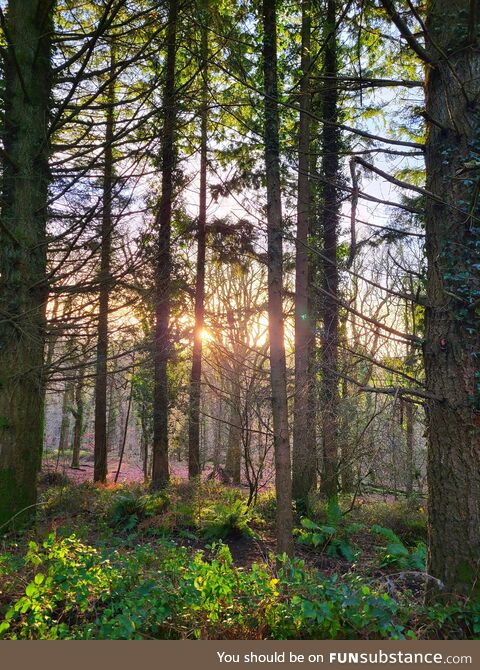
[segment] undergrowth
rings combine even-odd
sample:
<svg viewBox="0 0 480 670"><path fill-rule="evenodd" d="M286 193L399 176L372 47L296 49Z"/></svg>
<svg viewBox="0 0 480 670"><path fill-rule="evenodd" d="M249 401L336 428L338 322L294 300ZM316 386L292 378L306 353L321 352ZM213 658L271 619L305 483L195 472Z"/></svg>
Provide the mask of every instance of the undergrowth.
<svg viewBox="0 0 480 670"><path fill-rule="evenodd" d="M329 571L320 571L307 555L301 558L274 557L265 553L266 558L237 565L232 557L237 540L256 543L273 532L274 500L271 493L261 494L256 508L248 510L240 491L208 483L199 485L175 484L162 493L150 493L142 486L97 487L90 484L49 488L42 497L38 526L25 536L5 536L0 554L0 637L11 639L350 639L477 637L480 633L480 604L464 601L447 606L427 607L411 588L392 588L395 573L423 572L425 555L421 537L409 536L380 524L385 519L382 508L368 528L359 513L346 515L336 503L325 504L312 519L305 517L298 523L297 540L314 554L323 553L333 562ZM372 548L367 561L361 552L368 538Z"/></svg>

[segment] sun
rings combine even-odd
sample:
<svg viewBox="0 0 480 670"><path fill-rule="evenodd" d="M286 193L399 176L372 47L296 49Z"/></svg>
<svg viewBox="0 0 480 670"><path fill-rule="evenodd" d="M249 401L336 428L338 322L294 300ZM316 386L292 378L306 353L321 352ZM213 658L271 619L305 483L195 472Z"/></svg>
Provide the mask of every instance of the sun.
<svg viewBox="0 0 480 670"><path fill-rule="evenodd" d="M212 341L214 338L213 334L206 328L204 328L206 327L202 328L200 336L203 342L205 342Z"/></svg>

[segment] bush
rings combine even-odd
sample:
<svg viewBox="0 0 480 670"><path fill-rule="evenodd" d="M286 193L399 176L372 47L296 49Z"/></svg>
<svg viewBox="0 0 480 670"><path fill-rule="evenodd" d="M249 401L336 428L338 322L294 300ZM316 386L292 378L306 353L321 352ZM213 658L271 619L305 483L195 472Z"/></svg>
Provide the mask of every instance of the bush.
<svg viewBox="0 0 480 670"><path fill-rule="evenodd" d="M255 505L255 511L266 523L271 524L275 522L276 518L276 498L274 489L269 490L260 494Z"/></svg>
<svg viewBox="0 0 480 670"><path fill-rule="evenodd" d="M251 518L250 511L245 504L240 500L231 500L233 501L219 503L210 508L204 516L201 533L203 538L208 541L217 540L223 540L229 538L249 537L254 534L249 525Z"/></svg>
<svg viewBox="0 0 480 670"><path fill-rule="evenodd" d="M65 473L54 470L47 470L42 472L39 478L39 482L40 486L50 487L61 486L70 486L72 483L69 477Z"/></svg>
<svg viewBox="0 0 480 670"><path fill-rule="evenodd" d="M378 552L380 559L380 563L381 567L394 567L403 570L425 571L426 567L426 558L427 550L426 546L423 542L419 542L413 549L408 549L398 536L390 529L375 524L372 528L372 532L377 535L386 540L387 544L378 548Z"/></svg>
<svg viewBox="0 0 480 670"><path fill-rule="evenodd" d="M81 542L74 536L59 540L52 533L42 545L31 543L25 559L30 575L24 593L11 604L0 626L2 637L13 639L136 639L144 637L172 638L177 637L212 638L275 638L402 637L404 628L398 617L398 606L388 595L373 590L359 578L326 577L317 571L307 569L303 562L285 559L277 575L266 565L253 565L248 571L234 566L228 546L220 544L213 548L212 558L207 561L201 551L190 557L186 551L165 540L154 546L138 546L127 555L115 551L107 554Z"/></svg>
<svg viewBox="0 0 480 670"><path fill-rule="evenodd" d="M333 557L340 557L352 563L361 551L355 547L351 537L362 528L361 524L355 523L347 524L336 499L332 498L328 503L327 512L327 524L318 524L308 518L302 518L301 523L302 528L295 531L299 542L324 552Z"/></svg>
<svg viewBox="0 0 480 670"><path fill-rule="evenodd" d="M404 500L387 503L380 501L374 501L368 500L362 504L352 512L352 517L356 520L365 524L368 528L375 524L392 529L395 534L407 545L414 545L420 541L426 541L427 537L427 517L425 507L418 504L413 500Z"/></svg>
<svg viewBox="0 0 480 670"><path fill-rule="evenodd" d="M124 489L116 498L109 511L108 518L109 525L117 529L128 531L134 529L144 520L158 515L167 508L169 501L167 494L163 492L152 494L142 493L141 489Z"/></svg>
<svg viewBox="0 0 480 670"><path fill-rule="evenodd" d="M85 482L78 485L70 485L47 488L42 494L39 501L39 505L42 515L41 519L52 517L70 517L82 515L89 516L93 514L98 515L106 505L106 500L105 493L91 482Z"/></svg>

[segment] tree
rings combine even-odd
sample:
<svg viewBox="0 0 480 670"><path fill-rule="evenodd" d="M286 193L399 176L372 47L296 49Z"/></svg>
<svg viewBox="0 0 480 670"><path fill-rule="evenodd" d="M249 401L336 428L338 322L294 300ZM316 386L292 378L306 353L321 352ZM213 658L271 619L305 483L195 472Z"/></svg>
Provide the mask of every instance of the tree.
<svg viewBox="0 0 480 670"><path fill-rule="evenodd" d="M152 479L152 488L163 488L169 481L168 455L168 409L169 403L167 366L170 350L170 331L169 327L170 311L171 251L171 223L173 192L173 175L175 159L174 137L176 114L176 95L175 76L178 6L177 0L170 0L168 13L166 67L163 101L162 162L162 191L156 221L158 232L158 241L155 298L155 319L154 356L155 369L154 384L154 421Z"/></svg>
<svg viewBox="0 0 480 670"><path fill-rule="evenodd" d="M305 500L316 483L316 458L314 405L311 400L314 383L312 371L312 360L314 333L314 323L309 286L310 280L308 248L312 214L310 174L311 128L311 101L310 80L311 58L311 0L302 0L302 22L301 71L299 103L300 107L298 141L298 183L295 279L295 384L293 429L292 490L295 500Z"/></svg>
<svg viewBox="0 0 480 670"><path fill-rule="evenodd" d="M340 145L338 122L337 44L336 5L335 0L328 0L325 27L325 53L324 57L325 77L323 93L323 115L324 122L322 142L322 171L321 175L323 182L321 220L323 238L322 273L323 284L322 301L323 330L322 337L321 364L322 437L323 449L323 476L321 484L321 491L327 498L337 494L338 461L337 422L339 392L338 357L339 319L338 286L339 282L337 260L339 209L338 184L340 177L339 157Z"/></svg>
<svg viewBox="0 0 480 670"><path fill-rule="evenodd" d="M270 365L275 466L275 482L277 505L277 552L291 554L293 550L292 534L291 465L289 437L283 310L283 229L280 175L279 126L278 105L276 13L276 0L263 0L263 60L265 121L264 126L265 159L267 191L268 281L268 307L270 350Z"/></svg>
<svg viewBox="0 0 480 670"><path fill-rule="evenodd" d="M113 166L113 146L115 135L115 121L114 117L115 95L115 45L110 43L110 67L107 91L103 183L101 237L101 253L99 279L99 307L97 333L97 351L95 387L95 436L94 459L94 481L105 482L107 475L107 440L108 436L107 413L107 390L108 380L107 373L109 333L108 328L109 306L109 297L111 285L111 253L113 226L112 205L114 183Z"/></svg>
<svg viewBox="0 0 480 670"><path fill-rule="evenodd" d="M479 367L480 335L478 305L480 290L478 267L480 201L478 197L478 171L480 163L480 127L477 106L480 89L480 53L477 46L480 25L477 4L468 0L439 0L427 3L425 24L416 10L413 14L425 33L425 47L420 43L392 0L382 0L384 7L412 50L426 66L425 113L427 136L425 151L426 171L426 211L427 301L425 319L424 357L427 395L426 404L428 436L429 542L428 572L443 583L442 597L478 593L480 542L480 418ZM434 597L440 593L431 582L429 596Z"/></svg>
<svg viewBox="0 0 480 670"><path fill-rule="evenodd" d="M480 161L480 123L476 107L480 93L480 53L476 47L480 25L474 2L438 0L427 5L426 48L431 63L427 66L426 89L426 115L428 126L426 153L426 190L431 193L426 206L426 251L428 263L426 324L424 352L427 390L432 395L427 404L429 446L428 453L429 520L429 571L445 584L445 593L468 594L478 589L480 542L480 396L478 354L480 347L478 300L480 285L477 263L480 246L480 207L477 178Z"/></svg>
<svg viewBox="0 0 480 670"><path fill-rule="evenodd" d="M200 413L201 391L203 329L205 305L205 268L206 244L207 192L208 92L208 30L207 26L208 16L208 1L205 0L201 15L202 24L201 29L201 49L202 103L200 115L200 184L197 238L196 282L195 291L195 317L191 375L190 380L189 421L189 478L194 478L200 475Z"/></svg>
<svg viewBox="0 0 480 670"><path fill-rule="evenodd" d="M16 521L26 520L34 514L37 492L36 481L42 455L44 391L43 361L45 338L45 314L48 292L46 277L46 229L49 181L50 131L49 127L52 74L51 58L54 2L50 0L9 0L6 16L0 15L6 46L3 50L4 82L3 150L2 155L2 207L0 217L0 526L18 514Z"/></svg>

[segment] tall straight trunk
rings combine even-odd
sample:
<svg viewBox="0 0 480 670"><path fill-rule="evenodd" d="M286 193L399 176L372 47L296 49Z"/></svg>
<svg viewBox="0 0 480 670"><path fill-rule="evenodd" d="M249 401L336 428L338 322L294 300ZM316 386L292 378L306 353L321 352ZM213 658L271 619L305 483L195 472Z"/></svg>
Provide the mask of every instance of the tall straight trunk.
<svg viewBox="0 0 480 670"><path fill-rule="evenodd" d="M75 387L75 409L73 412L75 418L72 445L72 455L71 468L79 468L80 463L79 463L81 443L85 423L84 418L84 391L86 367L86 360L82 361Z"/></svg>
<svg viewBox="0 0 480 670"><path fill-rule="evenodd" d="M117 401L118 401L115 384L115 369L110 371L110 378L108 382L108 389L107 393L108 395L107 426L107 453L112 451L116 443L118 410Z"/></svg>
<svg viewBox="0 0 480 670"><path fill-rule="evenodd" d="M167 365L170 354L170 331L169 327L170 311L171 255L171 221L173 190L173 175L175 159L174 137L176 113L175 76L178 0L170 0L168 17L167 38L166 73L163 94L162 170L162 190L156 224L159 233L158 242L155 297L155 309L156 315L154 349L154 391L152 465L152 489L164 488L169 480L168 447L168 384Z"/></svg>
<svg viewBox="0 0 480 670"><path fill-rule="evenodd" d="M9 0L3 33L8 46L3 51L4 67L2 184L0 227L0 527L16 515L16 523L24 523L34 515L37 493L37 475L40 468L43 442L44 388L43 362L45 339L45 314L48 291L46 275L46 229L49 179L49 119L50 113L52 16L55 3L51 0Z"/></svg>
<svg viewBox="0 0 480 670"><path fill-rule="evenodd" d="M414 408L412 402L406 402L406 414L405 418L406 426L406 492L407 496L411 496L413 493L413 489L415 469L414 456Z"/></svg>
<svg viewBox="0 0 480 670"><path fill-rule="evenodd" d="M480 151L480 119L478 109L480 90L479 14L471 0L435 0L427 4L426 48L434 64L426 68L426 117L428 121L426 152L427 190L433 193L426 206L426 251L428 263L426 325L424 352L427 391L435 398L427 402L428 439L429 544L428 572L445 583L444 594L479 594L480 518L480 399L479 370L480 330L478 303L480 284L478 268L478 251L480 247L480 205L478 175Z"/></svg>
<svg viewBox="0 0 480 670"><path fill-rule="evenodd" d="M289 440L283 310L283 259L282 208L281 197L277 65L276 24L276 0L263 0L263 51L265 114L265 122L264 133L267 194L268 266L268 302L271 390L275 461L275 478L277 509L277 552L291 554L293 550L292 529L293 524L292 511L292 492L290 447Z"/></svg>
<svg viewBox="0 0 480 670"><path fill-rule="evenodd" d="M337 494L338 461L337 420L339 399L338 384L338 332L339 328L337 252L339 215L339 203L337 187L339 176L339 154L340 144L339 129L334 125L338 120L337 57L336 14L336 0L328 0L325 28L326 43L324 61L326 79L323 94L323 114L324 124L322 144L322 177L324 181L322 210L321 214L323 237L323 295L322 300L323 322L321 365L322 434L323 452L323 477L320 490L327 498Z"/></svg>
<svg viewBox="0 0 480 670"><path fill-rule="evenodd" d="M311 97L309 80L311 63L311 0L302 0L302 41L300 94L299 98L300 110L298 145L298 182L295 289L295 385L294 400L292 492L296 501L304 500L315 486L316 480L315 420L311 397L313 382L311 371L313 328L311 308L309 297L309 257L308 248L311 213L311 193L309 173L310 159L311 115Z"/></svg>
<svg viewBox="0 0 480 670"><path fill-rule="evenodd" d="M110 52L111 61L107 91L104 162L103 185L103 201L101 231L101 254L99 280L99 312L98 316L95 391L94 448L94 481L105 483L107 475L107 387L108 383L107 370L109 335L108 331L109 299L111 285L111 255L113 220L112 215L112 190L114 185L113 164L113 146L115 126L114 114L115 96L115 55L114 46L110 45Z"/></svg>
<svg viewBox="0 0 480 670"><path fill-rule="evenodd" d="M189 415L189 479L200 476L200 415L202 360L202 337L204 321L206 234L207 196L207 134L208 112L208 71L207 67L208 55L208 0L205 0L205 7L202 13L201 42L202 76L201 140L200 153L200 179L199 210L197 238L196 286L195 295L195 315L194 336L190 382Z"/></svg>
<svg viewBox="0 0 480 670"><path fill-rule="evenodd" d="M149 436L150 434L148 424L148 419L147 415L148 411L146 404L142 402L140 409L140 418L141 430L140 447L142 462L144 481L147 481L149 473Z"/></svg>
<svg viewBox="0 0 480 670"><path fill-rule="evenodd" d="M134 386L134 380L135 362L133 359L132 364L132 368L130 384L130 388L127 405L125 419L123 424L124 426L121 441L119 445L119 460L116 473L114 478L114 482L117 483L120 473L124 457L127 439L130 416L133 398ZM146 469L144 462L144 474Z"/></svg>
<svg viewBox="0 0 480 670"><path fill-rule="evenodd" d="M228 428L228 436L226 460L225 470L232 478L233 484L240 484L241 478L242 431L241 426L242 420L240 411L241 403L241 389L239 379L239 370L234 367L232 378L230 421Z"/></svg>
<svg viewBox="0 0 480 670"><path fill-rule="evenodd" d="M67 448L69 442L71 406L73 401L74 389L74 383L70 380L66 382L62 403L61 422L59 434L58 455L57 460L57 464L61 456Z"/></svg>
<svg viewBox="0 0 480 670"><path fill-rule="evenodd" d="M352 493L355 489L355 446L352 431L349 429L351 425L351 417L344 409L340 423L340 433L342 437L341 446L341 469L340 473L341 489L342 493ZM347 406L349 395L349 384L347 379L343 378L341 383L342 391L342 405Z"/></svg>

